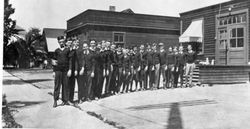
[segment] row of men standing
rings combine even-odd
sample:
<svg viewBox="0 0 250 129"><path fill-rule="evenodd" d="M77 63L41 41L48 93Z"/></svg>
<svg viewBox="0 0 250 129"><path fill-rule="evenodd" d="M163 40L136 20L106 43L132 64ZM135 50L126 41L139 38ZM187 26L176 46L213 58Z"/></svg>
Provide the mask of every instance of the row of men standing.
<svg viewBox="0 0 250 129"><path fill-rule="evenodd" d="M115 45L108 42L103 41L100 43L96 44L94 40L89 43L91 44L83 43L83 47L79 47L79 40L72 41L71 39L65 42L63 37L59 36L58 41L61 47L55 50L54 67L55 80L54 99L54 107L57 107L57 101L59 98L60 88L62 85L62 98L63 104L73 104L75 85L75 80L77 80L78 88L78 102L81 103L84 101L103 97L103 88L104 88L105 97L113 94L117 94L130 91L152 89L159 89L160 75L163 77L163 85L164 89L171 87L177 87L179 76L181 81L181 87L183 84L183 80L182 80L186 63L194 64L195 53L191 51L190 53L183 53L183 48L174 47L174 53L171 46L169 49L169 53L166 52L162 43L159 44L161 50L157 52L157 45L155 44L151 47L149 44L145 50L145 45L141 45L138 52L137 47L130 49L122 48L120 45L117 49ZM192 75L192 71L185 71L191 75ZM135 83L135 89L132 88L134 81Z"/></svg>

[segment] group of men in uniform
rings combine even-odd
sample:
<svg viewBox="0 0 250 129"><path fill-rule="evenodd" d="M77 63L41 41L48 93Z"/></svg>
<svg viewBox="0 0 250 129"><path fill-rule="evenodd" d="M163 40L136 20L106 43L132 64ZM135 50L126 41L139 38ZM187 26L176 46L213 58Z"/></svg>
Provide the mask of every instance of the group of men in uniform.
<svg viewBox="0 0 250 129"><path fill-rule="evenodd" d="M58 41L60 48L56 49L54 59L52 60L53 70L53 76L55 77L54 98L54 107L56 107L60 92L62 86L62 100L64 105L70 105L74 103L75 86L77 81L78 89L78 102L81 103L85 101L90 101L94 99L98 99L104 96L108 96L116 94L141 90L152 90L160 88L160 78L163 78L163 89L172 88L177 88L180 79L180 87L183 87L184 83L183 78L185 72L185 86L192 86L192 75L195 64L196 53L192 49L191 45L188 46L188 52L183 52L183 46L175 47L169 47L168 51L165 50L163 43L148 45L140 45L139 49L136 46L132 48L124 48L113 43L113 44L107 41L102 41L98 43L94 41L90 41L90 43L84 42L82 46L79 46L79 42L78 38L65 40L63 36L59 36ZM189 84L188 81L188 76L189 78Z"/></svg>

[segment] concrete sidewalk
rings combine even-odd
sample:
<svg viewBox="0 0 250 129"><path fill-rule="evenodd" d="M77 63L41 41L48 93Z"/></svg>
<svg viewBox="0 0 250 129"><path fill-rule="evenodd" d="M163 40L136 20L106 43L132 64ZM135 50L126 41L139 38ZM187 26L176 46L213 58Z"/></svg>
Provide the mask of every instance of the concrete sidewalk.
<svg viewBox="0 0 250 129"><path fill-rule="evenodd" d="M245 129L250 127L250 84L235 84L233 85L216 85L212 87L204 87L182 88L164 90L146 91L137 92L108 97L98 101L87 102L80 105L83 109L83 107L87 110L100 114L104 117L121 125L126 128L131 129Z"/></svg>
<svg viewBox="0 0 250 129"><path fill-rule="evenodd" d="M56 108L52 108L53 102L53 97L45 91L39 89L28 83L26 83L20 79L3 70L3 94L6 94L9 107L18 111L14 113L14 117L17 123L21 124L25 128L49 128L70 129L68 128L77 129L85 128L88 129L109 129L114 127L106 124L98 119L87 114L84 110L80 110L72 106L60 106Z"/></svg>

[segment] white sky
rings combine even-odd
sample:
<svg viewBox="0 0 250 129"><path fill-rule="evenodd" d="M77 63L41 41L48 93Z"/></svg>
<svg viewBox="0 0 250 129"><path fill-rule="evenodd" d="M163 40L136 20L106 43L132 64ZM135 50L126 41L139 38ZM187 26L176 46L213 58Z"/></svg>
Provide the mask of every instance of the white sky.
<svg viewBox="0 0 250 129"><path fill-rule="evenodd" d="M136 13L148 14L170 16L179 16L179 13L199 8L219 3L224 2L230 0L10 0L10 2L16 10L12 17L13 19L17 20L17 24L27 30L32 27L37 27L41 29L46 27L57 28L66 28L66 20L67 20L84 11L88 9L108 10L110 5L116 6L116 11L121 11L125 9L130 8Z"/></svg>

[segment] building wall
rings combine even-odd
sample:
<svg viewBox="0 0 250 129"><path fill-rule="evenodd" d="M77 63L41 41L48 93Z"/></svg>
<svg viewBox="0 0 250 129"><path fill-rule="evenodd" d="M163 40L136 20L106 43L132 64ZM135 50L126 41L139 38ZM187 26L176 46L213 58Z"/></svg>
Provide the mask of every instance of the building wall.
<svg viewBox="0 0 250 129"><path fill-rule="evenodd" d="M218 15L220 13L228 13L228 9L231 5L235 5L233 8L232 12L248 8L249 12L250 10L250 1L248 0L234 0L236 1L225 2L227 3L222 3L221 6L219 4L217 5L207 7L199 9L184 13L180 14L181 18L180 17L182 24L182 28L181 32L185 32L185 31L188 27L192 21L192 20L202 18L204 19L204 55L207 57L211 58L215 58L216 42L216 15ZM250 61L250 35L248 38L248 58ZM249 30L250 22L250 14L248 11L249 16L247 17L249 18L248 23L248 29L249 33L247 34L250 34L250 28Z"/></svg>
<svg viewBox="0 0 250 129"><path fill-rule="evenodd" d="M160 43L160 42L164 43L166 47L171 46L178 45L178 39L179 35L175 35L159 34L142 33L126 32L125 33L125 45L127 46L131 46L149 43ZM95 40L98 42L104 40L113 41L113 31L89 31L88 34L88 40L94 39ZM83 34L80 35L80 36L81 37Z"/></svg>

